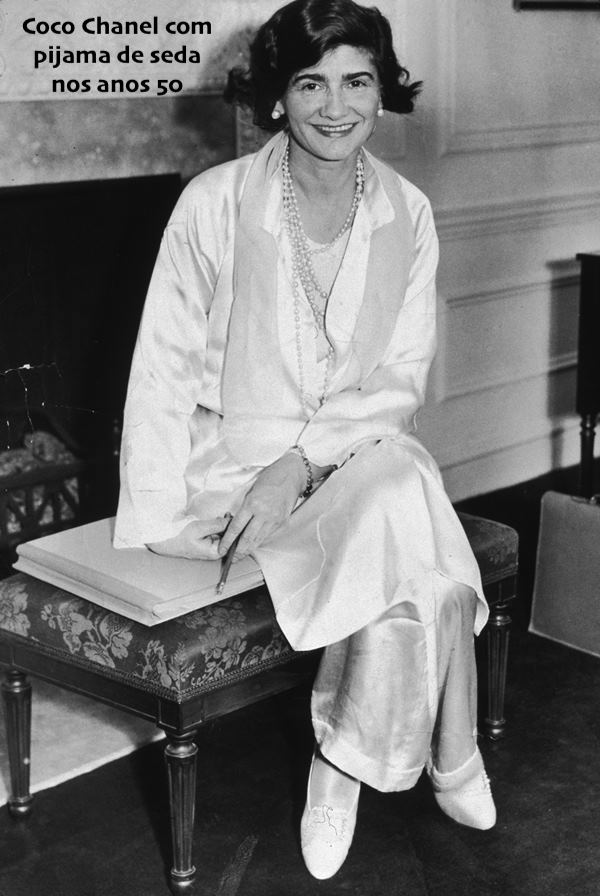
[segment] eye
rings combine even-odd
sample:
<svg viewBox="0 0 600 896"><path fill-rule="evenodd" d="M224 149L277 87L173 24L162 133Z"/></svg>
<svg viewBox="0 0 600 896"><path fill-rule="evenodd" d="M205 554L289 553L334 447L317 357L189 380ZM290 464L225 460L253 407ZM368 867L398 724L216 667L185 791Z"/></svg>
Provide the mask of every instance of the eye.
<svg viewBox="0 0 600 896"><path fill-rule="evenodd" d="M361 88L368 86L366 80L359 78L352 80L348 82L348 86L354 89Z"/></svg>
<svg viewBox="0 0 600 896"><path fill-rule="evenodd" d="M300 90L304 92L314 92L319 89L321 85L317 82L311 81L304 81L300 86Z"/></svg>

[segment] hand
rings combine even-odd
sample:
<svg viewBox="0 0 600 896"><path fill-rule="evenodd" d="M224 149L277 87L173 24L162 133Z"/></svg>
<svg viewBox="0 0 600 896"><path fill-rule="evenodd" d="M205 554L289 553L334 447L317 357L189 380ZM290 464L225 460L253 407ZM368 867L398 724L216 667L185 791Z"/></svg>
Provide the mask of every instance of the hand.
<svg viewBox="0 0 600 896"><path fill-rule="evenodd" d="M221 539L221 555L226 552L239 533L243 532L235 554L238 559L250 553L270 536L291 515L300 494L304 490L306 483L306 472L302 459L298 454L291 452L286 454L260 472L238 511L230 522L226 532Z"/></svg>
<svg viewBox="0 0 600 896"><path fill-rule="evenodd" d="M220 535L225 531L230 516L204 520L191 521L178 535L160 542L148 543L147 547L152 551L158 554L192 559L215 560L222 555Z"/></svg>

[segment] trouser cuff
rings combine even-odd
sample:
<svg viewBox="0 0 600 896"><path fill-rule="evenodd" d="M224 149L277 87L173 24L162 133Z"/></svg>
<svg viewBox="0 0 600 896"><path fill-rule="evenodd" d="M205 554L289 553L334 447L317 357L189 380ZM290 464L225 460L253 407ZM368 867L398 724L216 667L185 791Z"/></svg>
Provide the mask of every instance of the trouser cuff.
<svg viewBox="0 0 600 896"><path fill-rule="evenodd" d="M399 762L397 766L392 767L377 758L370 757L344 740L342 736L325 722L312 718L316 742L322 754L327 760L350 776L381 792L404 791L412 788L420 777L425 763L408 769L405 762Z"/></svg>
<svg viewBox="0 0 600 896"><path fill-rule="evenodd" d="M432 782L434 790L439 792L448 791L460 787L480 772L484 771L484 766L480 751L478 747L468 760L456 769L447 773L442 773L437 770L430 761L427 766L427 771Z"/></svg>

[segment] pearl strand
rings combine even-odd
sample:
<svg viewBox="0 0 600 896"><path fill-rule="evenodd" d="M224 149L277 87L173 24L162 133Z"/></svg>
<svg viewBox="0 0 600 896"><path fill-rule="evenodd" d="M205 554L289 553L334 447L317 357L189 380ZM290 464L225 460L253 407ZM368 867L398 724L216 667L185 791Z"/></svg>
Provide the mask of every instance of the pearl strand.
<svg viewBox="0 0 600 896"><path fill-rule="evenodd" d="M289 166L289 143L282 163L284 213L293 251L292 262L293 276L301 281L318 329L324 330L324 322L325 310L320 308L315 296L325 305L330 293L319 284L312 262L312 254L325 252L338 242L351 227L364 190L364 162L361 154L357 157L355 190L350 210L341 228L331 242L314 250L310 246L302 223L295 191Z"/></svg>
<svg viewBox="0 0 600 896"><path fill-rule="evenodd" d="M294 303L294 313L296 350L299 376L299 386L301 405L306 417L310 418L311 412L305 387L304 364L302 344L300 305L301 300L299 285L302 284L317 327L317 333L320 329L325 335L325 308L321 309L312 295L315 294L326 304L329 294L318 282L310 255L327 251L338 242L351 227L364 191L364 162L361 154L357 158L355 190L351 207L344 223L332 241L316 250L311 249L302 223L289 165L289 143L282 163L284 216L292 250L292 283ZM335 349L329 344L325 362L323 390L319 402L320 407L324 404L329 396L331 369Z"/></svg>
<svg viewBox="0 0 600 896"><path fill-rule="evenodd" d="M350 229L364 190L365 175L364 170L364 161L361 153L357 156L355 179L355 190L351 206L343 225L331 241L313 250L308 250L316 254L327 251ZM297 199L289 165L289 143L288 143L282 165L284 184L284 193L288 193L294 220L298 223L299 232L306 237L301 221Z"/></svg>

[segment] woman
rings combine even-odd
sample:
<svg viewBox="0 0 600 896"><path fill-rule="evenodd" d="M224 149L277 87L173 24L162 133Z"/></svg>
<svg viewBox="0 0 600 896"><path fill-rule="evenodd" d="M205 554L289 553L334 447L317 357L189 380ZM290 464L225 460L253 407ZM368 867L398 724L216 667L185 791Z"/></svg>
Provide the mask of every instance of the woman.
<svg viewBox="0 0 600 896"><path fill-rule="evenodd" d="M484 625L487 613L476 563L443 488L436 465L412 434L434 348L437 242L428 201L416 188L363 149L384 109L410 112L417 89L395 59L389 22L377 11L346 0L296 0L281 9L256 33L249 71L231 73L228 98L251 105L257 123L276 134L260 152L202 173L183 193L165 233L148 296L133 363L125 416L121 491L115 546L146 546L159 553L202 559L221 557L239 535L237 555L252 554L261 564L281 627L295 649L325 648L313 691L312 712L316 741L301 828L303 856L314 877L329 878L342 865L352 839L361 781L383 791L411 788L426 767L440 808L458 822L483 829L495 824L495 809L477 746L473 633Z"/></svg>

